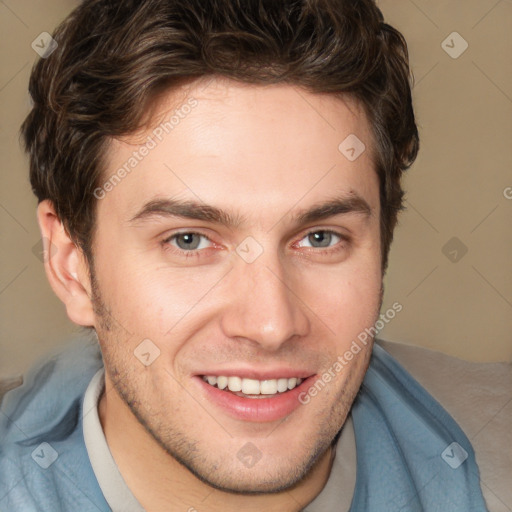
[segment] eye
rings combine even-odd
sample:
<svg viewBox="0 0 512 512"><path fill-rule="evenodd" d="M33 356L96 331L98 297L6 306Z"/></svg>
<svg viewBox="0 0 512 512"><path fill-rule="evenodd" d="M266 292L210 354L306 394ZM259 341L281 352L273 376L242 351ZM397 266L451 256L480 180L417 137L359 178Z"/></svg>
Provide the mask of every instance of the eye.
<svg viewBox="0 0 512 512"><path fill-rule="evenodd" d="M180 233L176 233L162 241L163 246L168 244L178 249L178 252L187 252L198 251L209 247L208 243L211 242L208 237L200 233L194 232L184 232Z"/></svg>
<svg viewBox="0 0 512 512"><path fill-rule="evenodd" d="M304 247L321 248L326 248L333 247L337 243L342 240L347 240L347 237L333 231L325 230L320 230L318 231L310 232L301 240L305 240L311 245L307 245ZM305 246L299 242L299 243L300 248Z"/></svg>

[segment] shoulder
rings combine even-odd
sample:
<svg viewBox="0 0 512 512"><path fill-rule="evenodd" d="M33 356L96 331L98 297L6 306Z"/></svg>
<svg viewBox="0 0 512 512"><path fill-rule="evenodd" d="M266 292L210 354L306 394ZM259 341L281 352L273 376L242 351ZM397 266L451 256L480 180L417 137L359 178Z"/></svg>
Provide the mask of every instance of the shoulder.
<svg viewBox="0 0 512 512"><path fill-rule="evenodd" d="M69 499L71 508L85 498L78 482L84 483L94 477L87 458L81 426L81 405L86 388L93 375L101 366L101 355L96 345L88 339L74 339L63 352L53 354L36 365L24 378L24 384L6 393L0 408L0 510L40 510L41 500L51 509L60 510L63 502Z"/></svg>
<svg viewBox="0 0 512 512"><path fill-rule="evenodd" d="M506 510L502 505L512 505L512 490L510 486L510 475L512 471L512 432L510 428L512 421L512 363L479 363L469 362L434 351L418 347L381 340L377 340L378 344L404 367L443 407L452 416L462 429L472 444L480 470L482 491L491 510Z"/></svg>
<svg viewBox="0 0 512 512"><path fill-rule="evenodd" d="M88 337L77 337L70 340L66 348L50 354L38 362L23 378L23 384L7 392L1 402L0 429L2 444L6 441L13 443L26 442L59 430L57 437L61 438L65 437L73 420L71 416L79 410L78 405L93 375L102 365L101 353L95 339Z"/></svg>

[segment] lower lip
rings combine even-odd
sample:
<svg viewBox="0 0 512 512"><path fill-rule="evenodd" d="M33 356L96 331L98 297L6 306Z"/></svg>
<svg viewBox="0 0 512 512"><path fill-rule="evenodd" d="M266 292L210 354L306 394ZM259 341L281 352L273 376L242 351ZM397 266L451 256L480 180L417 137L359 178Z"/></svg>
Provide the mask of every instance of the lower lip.
<svg viewBox="0 0 512 512"><path fill-rule="evenodd" d="M197 381L210 401L222 409L228 414L236 419L254 422L270 422L282 419L290 414L300 406L302 405L298 398L301 392L309 387L311 379L315 376L306 378L300 385L293 389L283 393L279 393L269 398L244 398L227 391L219 389L206 383L201 377L197 376L193 378Z"/></svg>

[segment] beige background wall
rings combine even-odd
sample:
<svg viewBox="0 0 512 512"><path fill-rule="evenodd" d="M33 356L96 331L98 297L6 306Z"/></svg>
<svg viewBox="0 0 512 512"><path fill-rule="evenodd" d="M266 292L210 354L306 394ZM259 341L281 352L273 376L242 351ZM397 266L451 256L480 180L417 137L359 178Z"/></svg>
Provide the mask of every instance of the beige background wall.
<svg viewBox="0 0 512 512"><path fill-rule="evenodd" d="M408 41L416 84L413 92L422 145L418 160L408 172L405 181L407 211L402 214L391 252L383 313L395 302L401 302L403 309L380 333L381 338L430 348L473 361L512 361L512 93L511 38L512 6L510 0L447 1L441 0L381 0L379 4L388 22L402 31ZM28 164L18 144L18 129L29 109L27 86L30 69L37 56L30 44L43 31L52 32L56 25L78 2L67 0L5 0L0 3L0 25L2 35L0 78L1 129L0 254L2 264L0 270L0 376L13 375L24 371L37 358L78 330L67 318L64 308L49 287L38 253L39 232L35 214L36 202L28 183ZM461 55L465 40L469 46Z"/></svg>

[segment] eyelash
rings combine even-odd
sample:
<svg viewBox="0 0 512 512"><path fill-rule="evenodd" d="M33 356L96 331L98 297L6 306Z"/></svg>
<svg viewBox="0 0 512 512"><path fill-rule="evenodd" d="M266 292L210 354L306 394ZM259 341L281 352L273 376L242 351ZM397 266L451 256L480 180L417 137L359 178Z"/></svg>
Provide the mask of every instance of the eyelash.
<svg viewBox="0 0 512 512"><path fill-rule="evenodd" d="M209 241L213 243L211 239L206 235L202 233L193 231L182 231L174 234L162 240L161 245L167 250L175 254L177 254L186 258L195 257L200 257L205 249L195 249L187 251L174 247L170 248L170 242L177 237L181 235L191 234L206 238ZM323 251L322 248L308 248L315 252L319 252L326 255L338 252L343 249L343 242L349 243L351 239L347 236L333 230L326 230L315 230L306 233L300 240L302 240L312 234L319 233L333 234L342 240L333 246L325 248Z"/></svg>

